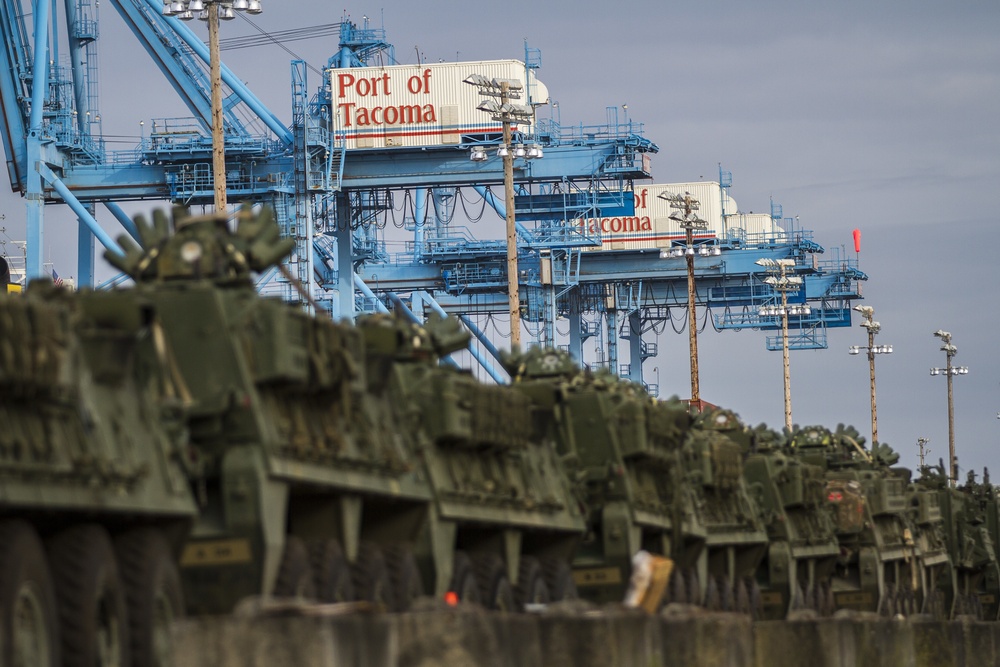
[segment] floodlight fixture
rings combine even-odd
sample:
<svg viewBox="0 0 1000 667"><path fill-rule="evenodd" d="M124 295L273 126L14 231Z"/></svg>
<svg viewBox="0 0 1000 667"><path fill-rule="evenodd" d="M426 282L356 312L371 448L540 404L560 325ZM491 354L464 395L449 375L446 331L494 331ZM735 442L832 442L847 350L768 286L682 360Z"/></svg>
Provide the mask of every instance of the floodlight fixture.
<svg viewBox="0 0 1000 667"><path fill-rule="evenodd" d="M953 487L957 482L957 460L955 450L953 385L952 377L956 375L966 375L969 371L968 367L957 367L952 365L952 359L957 353L957 347L951 343L952 335L948 332L939 329L933 335L941 339L943 344L940 348L946 355L946 366L942 368L930 368L931 376L944 375L947 380L947 398L949 441L950 481Z"/></svg>

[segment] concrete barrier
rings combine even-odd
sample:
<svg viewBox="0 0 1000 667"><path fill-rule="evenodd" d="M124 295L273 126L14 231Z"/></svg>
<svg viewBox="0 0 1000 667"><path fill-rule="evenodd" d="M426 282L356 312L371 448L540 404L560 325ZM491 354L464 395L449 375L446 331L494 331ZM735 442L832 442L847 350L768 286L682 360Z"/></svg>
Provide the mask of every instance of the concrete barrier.
<svg viewBox="0 0 1000 667"><path fill-rule="evenodd" d="M472 607L444 608L396 615L372 613L346 613L335 607L304 608L280 613L184 620L175 626L174 663L177 667L440 667L916 667L977 667L1000 664L1000 623L980 623L968 621L890 620L869 616L758 622L733 614L690 613L676 609L658 617L627 609L557 608L538 614L504 615Z"/></svg>

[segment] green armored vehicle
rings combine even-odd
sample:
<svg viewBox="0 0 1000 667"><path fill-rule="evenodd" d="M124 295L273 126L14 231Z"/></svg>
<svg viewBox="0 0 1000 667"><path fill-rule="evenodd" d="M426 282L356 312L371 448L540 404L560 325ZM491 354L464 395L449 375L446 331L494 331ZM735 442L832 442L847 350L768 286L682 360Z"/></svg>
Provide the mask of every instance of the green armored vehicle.
<svg viewBox="0 0 1000 667"><path fill-rule="evenodd" d="M478 601L490 609L512 610L531 604L577 597L568 563L584 530L584 518L559 459L551 433L535 415L529 397L508 387L481 383L467 372L439 364L439 358L467 347L470 336L455 319L432 318L424 326L388 316L360 318L358 325L364 337L370 384L395 407L399 429L418 456L433 493L432 509L416 550L427 590L439 595L451 590L463 601Z"/></svg>
<svg viewBox="0 0 1000 667"><path fill-rule="evenodd" d="M668 593L673 601L702 603L708 565L706 542L709 536L700 505L700 491L687 481L693 468L712 470L712 460L684 453L692 420L686 405L677 400L656 402L640 387L605 373L594 374L580 368L564 351L536 348L509 356L504 362L514 381L514 387L530 398L540 422L548 428L576 484L576 491L587 512L587 534L573 561L574 577L582 597L599 602L622 601L628 584L633 555L641 549L676 561Z"/></svg>
<svg viewBox="0 0 1000 667"><path fill-rule="evenodd" d="M33 281L24 294L0 293L0 624L0 664L44 667L58 664L101 665L165 665L171 619L183 615L182 591L175 562L198 509L189 479L193 455L184 425L189 391L182 377L172 372L177 359L165 343L164 324L150 304L119 293L70 292L47 281Z"/></svg>
<svg viewBox="0 0 1000 667"><path fill-rule="evenodd" d="M942 516L944 539L954 572L952 577L942 578L937 582L935 593L944 603L944 616L970 616L983 620L996 620L1000 598L1000 566L997 559L997 498L987 472L982 483L976 481L974 472L970 471L966 483L958 488L950 487L942 464L935 468L923 467L917 485L936 495Z"/></svg>
<svg viewBox="0 0 1000 667"><path fill-rule="evenodd" d="M761 611L764 618L783 618L794 609L812 608L822 615L832 614L834 607L831 579L840 552L834 515L829 506L823 467L800 460L782 435L761 425L753 433L753 446L745 463L744 476L757 503L767 528L769 542L767 555L761 564L757 579L763 587L761 594Z"/></svg>
<svg viewBox="0 0 1000 667"><path fill-rule="evenodd" d="M756 574L768 550L769 537L756 500L751 497L745 477L744 458L750 447L754 435L732 411L713 407L697 413L684 444L684 454L687 470L686 481L696 496L696 506L700 508L700 517L707 530L705 561L698 574L703 584L705 606L711 609L732 610L759 615L763 601Z"/></svg>
<svg viewBox="0 0 1000 667"><path fill-rule="evenodd" d="M135 280L136 287L116 293L116 299L142 304L160 326L161 345L172 353L171 369L188 390L187 429L197 458L192 462L200 512L179 563L191 613L227 613L246 595L301 596L327 601L362 599L401 609L420 591L413 548L424 525L431 495L423 470L392 419L388 395L371 390L366 373L364 339L357 329L307 314L299 307L257 295L250 275L276 265L293 249L291 240L281 238L268 208L256 215L244 208L232 233L224 216L188 217L183 209L175 209L172 223L161 211L154 214L153 225L137 217L143 248L121 238L126 257L106 257Z"/></svg>
<svg viewBox="0 0 1000 667"><path fill-rule="evenodd" d="M933 593L940 581L950 576L950 565L945 555L931 543L932 552L921 554L918 537L920 518L913 513L913 498L909 492L910 470L892 467L900 458L887 444L880 444L873 454L863 448L864 439L855 429L840 425L835 432L819 426L804 427L792 433L792 443L802 460L824 467L828 500L834 506L841 552L832 582L835 607L878 612L884 615L911 614L922 611L927 605L937 606ZM933 523L933 508L927 505L925 523ZM916 498L918 511L920 499Z"/></svg>

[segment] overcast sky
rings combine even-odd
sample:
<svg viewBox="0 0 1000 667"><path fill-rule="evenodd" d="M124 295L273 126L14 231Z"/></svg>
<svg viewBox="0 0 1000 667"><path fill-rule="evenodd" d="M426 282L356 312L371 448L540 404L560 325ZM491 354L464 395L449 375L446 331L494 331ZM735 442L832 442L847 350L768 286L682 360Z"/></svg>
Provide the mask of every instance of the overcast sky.
<svg viewBox="0 0 1000 667"><path fill-rule="evenodd" d="M717 178L719 164L734 174L731 193L744 211L766 211L771 197L827 248L840 247L853 254L851 230L862 229L861 269L871 277L862 290L883 328L877 342L894 345L895 353L877 358L879 435L902 454L904 464L916 467L918 438L929 438L930 461L946 456L948 443L946 381L927 371L946 362L934 330L949 330L959 351L953 362L971 369L954 381L956 440L962 470L992 465L1000 480L1000 362L996 353L1000 278L994 256L1000 245L1000 221L995 202L1000 173L1000 6L994 1L941 3L912 0L818 3L767 1L635 2L465 2L347 4L346 14L359 24L367 13L375 27L384 27L401 63L471 60L523 58L525 40L542 54L539 76L560 108L563 124L604 122L606 107L627 104L629 115L661 149L652 161L655 184ZM101 108L105 133L125 148L135 144L142 119L188 115L108 3L101 3ZM798 424L854 423L863 434L870 432L867 358L848 356L848 346L868 342L855 317L854 327L829 331L829 349L791 353L792 418ZM766 351L764 332L714 332L700 336L702 398L735 409L748 423L783 424L781 354ZM289 52L266 44L259 48L223 52L224 59L286 124L290 119ZM268 32L339 22L344 8L319 0L263 0L264 12L253 22ZM645 363L647 381L659 383L662 396L689 392L687 337L667 332L659 340L660 356ZM285 47L320 71L336 48L336 38L288 43ZM61 262L60 234L76 239L70 224L47 212L47 256ZM9 235L17 236L25 207L4 188L0 203ZM247 20L224 23L223 38L257 33ZM311 71L310 88L319 86L319 75Z"/></svg>

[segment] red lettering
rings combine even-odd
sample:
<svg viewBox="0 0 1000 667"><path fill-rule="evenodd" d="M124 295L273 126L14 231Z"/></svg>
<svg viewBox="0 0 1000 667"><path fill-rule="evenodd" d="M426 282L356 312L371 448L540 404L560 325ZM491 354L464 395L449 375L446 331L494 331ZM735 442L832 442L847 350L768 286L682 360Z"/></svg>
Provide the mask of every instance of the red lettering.
<svg viewBox="0 0 1000 667"><path fill-rule="evenodd" d="M642 188L639 192L634 195L634 203L635 209L645 209L647 206L647 199L648 189Z"/></svg>
<svg viewBox="0 0 1000 667"><path fill-rule="evenodd" d="M338 103L338 114L342 121L344 127L351 127L352 123L352 111L356 105L353 103Z"/></svg>
<svg viewBox="0 0 1000 667"><path fill-rule="evenodd" d="M437 122L436 109L432 104L422 105L413 105L362 107L352 102L338 103L338 114L342 119L342 127L363 126L400 125Z"/></svg>
<svg viewBox="0 0 1000 667"><path fill-rule="evenodd" d="M416 94L422 93L427 94L430 94L429 85L429 81L431 74L430 68L423 70L422 75L414 75L409 78L407 82L407 88L411 94Z"/></svg>
<svg viewBox="0 0 1000 667"><path fill-rule="evenodd" d="M338 97L342 98L346 95L346 90L354 84L355 80L354 76L348 73L343 73L338 75Z"/></svg>
<svg viewBox="0 0 1000 667"><path fill-rule="evenodd" d="M344 73L338 75L338 96L342 98L346 95L347 91L353 87L354 91L357 95L362 97L379 95L379 84L381 84L381 94L388 96L390 95L389 84L389 75L385 71L381 76L361 79L356 79L352 74Z"/></svg>

